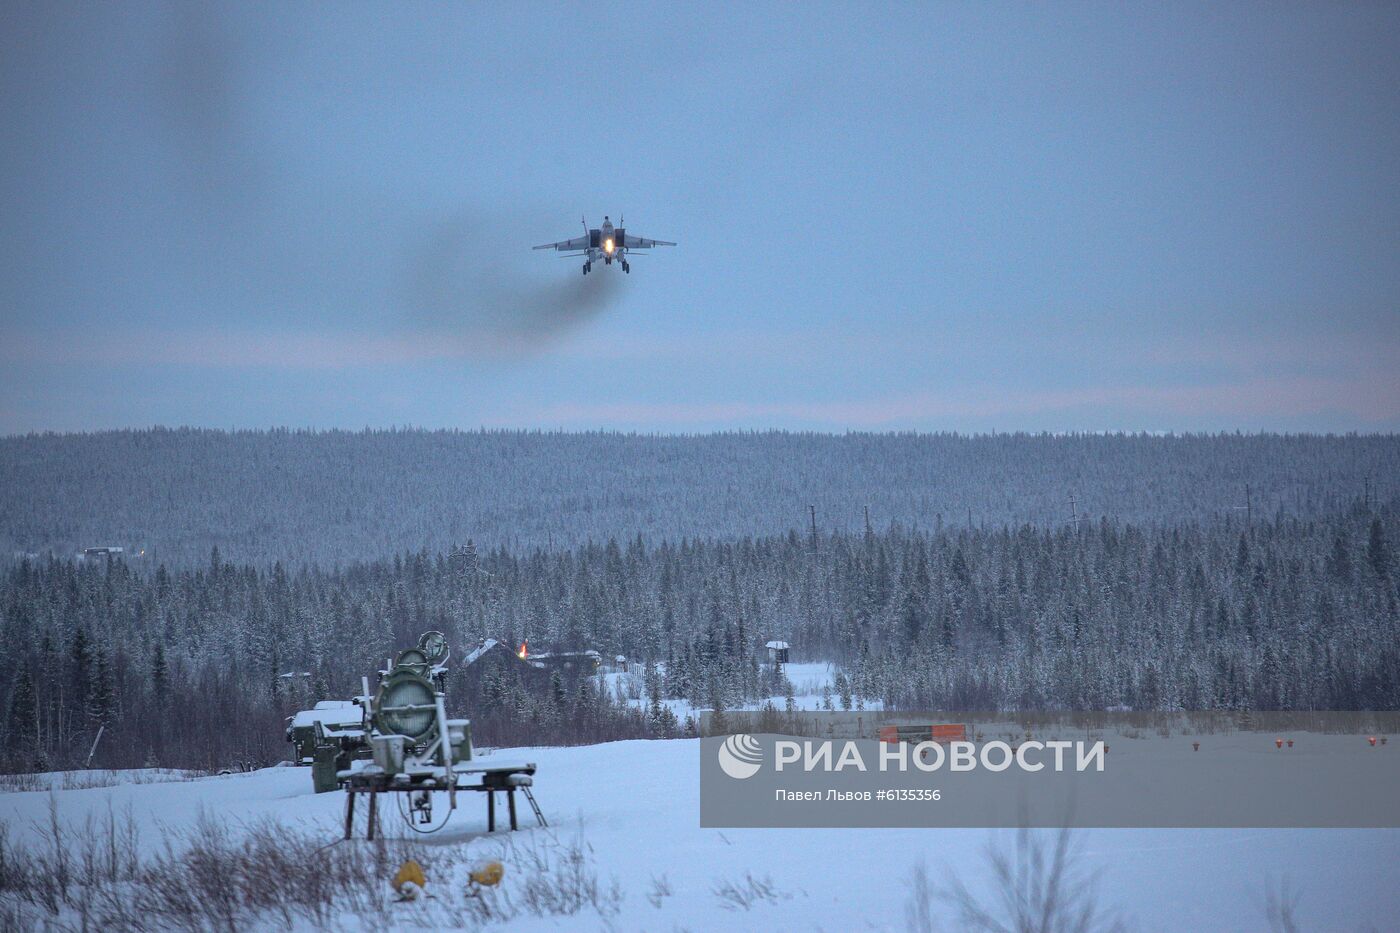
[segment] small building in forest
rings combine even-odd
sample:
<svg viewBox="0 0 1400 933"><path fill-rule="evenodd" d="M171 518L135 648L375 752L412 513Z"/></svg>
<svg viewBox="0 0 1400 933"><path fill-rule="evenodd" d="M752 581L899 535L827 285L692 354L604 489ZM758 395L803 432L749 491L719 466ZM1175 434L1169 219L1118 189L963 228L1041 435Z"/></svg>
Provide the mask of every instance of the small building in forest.
<svg viewBox="0 0 1400 933"><path fill-rule="evenodd" d="M786 641L778 640L772 640L765 643L768 650L769 659L775 674L781 674L788 661L789 645Z"/></svg>
<svg viewBox="0 0 1400 933"><path fill-rule="evenodd" d="M546 652L527 655L526 661L539 664L552 671L557 670L572 677L583 676L591 676L599 672L601 664L601 654L592 649L575 652Z"/></svg>

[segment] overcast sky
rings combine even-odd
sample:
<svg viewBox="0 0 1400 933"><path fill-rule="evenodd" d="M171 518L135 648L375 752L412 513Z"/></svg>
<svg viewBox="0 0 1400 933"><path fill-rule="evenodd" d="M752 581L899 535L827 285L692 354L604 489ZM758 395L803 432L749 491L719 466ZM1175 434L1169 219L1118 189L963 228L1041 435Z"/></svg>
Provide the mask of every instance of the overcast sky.
<svg viewBox="0 0 1400 933"><path fill-rule="evenodd" d="M738 428L1029 430L1397 430L1400 409L1400 4L856 4L347 5L20 4L0 8L0 433L151 425L558 427L684 431ZM625 216L629 231L681 244L583 279L577 263L529 247L580 233L581 217Z"/></svg>

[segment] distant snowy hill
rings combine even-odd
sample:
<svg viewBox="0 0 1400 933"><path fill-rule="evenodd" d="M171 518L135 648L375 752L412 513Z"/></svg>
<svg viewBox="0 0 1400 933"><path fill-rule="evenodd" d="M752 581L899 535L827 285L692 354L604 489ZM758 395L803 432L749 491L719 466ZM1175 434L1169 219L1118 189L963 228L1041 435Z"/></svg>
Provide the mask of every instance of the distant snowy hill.
<svg viewBox="0 0 1400 933"><path fill-rule="evenodd" d="M595 433L372 431L350 432L158 430L12 436L0 440L0 555L53 552L65 557L83 547L116 546L172 566L205 562L215 545L234 563L334 564L426 549L443 552L471 537L482 548L528 549L643 536L649 541L807 533L813 504L819 531L860 531L868 514L877 530L895 523L927 530L943 525L1064 525L1074 516L1109 517L1129 522L1178 524L1252 511L1257 516L1327 513L1370 494L1373 502L1394 499L1400 468L1400 436L1385 436L812 434L781 432L670 436Z"/></svg>

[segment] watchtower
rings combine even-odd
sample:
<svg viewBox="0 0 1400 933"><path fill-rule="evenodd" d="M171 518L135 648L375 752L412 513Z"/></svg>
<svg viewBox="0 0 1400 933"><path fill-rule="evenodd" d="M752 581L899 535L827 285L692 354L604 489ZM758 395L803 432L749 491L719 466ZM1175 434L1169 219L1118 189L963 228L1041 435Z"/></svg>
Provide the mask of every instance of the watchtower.
<svg viewBox="0 0 1400 933"><path fill-rule="evenodd" d="M786 641L778 640L773 640L766 643L769 655L769 659L775 674L781 674L788 662L789 645Z"/></svg>

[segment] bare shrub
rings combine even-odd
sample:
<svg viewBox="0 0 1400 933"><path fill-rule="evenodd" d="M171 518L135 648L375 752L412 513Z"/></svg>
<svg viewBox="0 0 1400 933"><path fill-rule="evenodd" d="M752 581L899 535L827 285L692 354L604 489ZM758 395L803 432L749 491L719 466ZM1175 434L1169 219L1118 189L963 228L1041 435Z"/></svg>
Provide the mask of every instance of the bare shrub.
<svg viewBox="0 0 1400 933"><path fill-rule="evenodd" d="M513 835L500 840L497 858L511 866L505 882L497 887L470 890L462 905L466 920L483 923L507 921L523 913L539 916L571 916L594 913L606 924L621 910L624 897L616 877L607 883L601 882L592 866L594 851L580 830L573 839L564 843L551 833L535 832L519 840Z"/></svg>
<svg viewBox="0 0 1400 933"><path fill-rule="evenodd" d="M27 904L11 901L0 901L0 933L18 933L36 930L41 928L41 916L39 910Z"/></svg>
<svg viewBox="0 0 1400 933"><path fill-rule="evenodd" d="M546 832L495 840L510 869L507 884L480 890L467 888L464 866L467 850L462 846L426 846L412 838L385 838L372 842L338 840L332 843L270 820L234 826L203 811L185 829L165 832L155 853L141 858L134 819L111 808L76 827L60 821L56 799L51 798L46 821L38 827L39 845L28 849L14 843L8 827L0 823L0 929L139 931L237 931L260 927L336 929L352 924L375 929L402 923L415 928L473 927L482 922L504 922L521 913L562 917L595 914L606 923L619 912L624 898L616 878L604 884L597 876L592 849L581 835L564 844ZM394 901L388 885L395 869L412 857L433 882L428 899L411 903Z"/></svg>
<svg viewBox="0 0 1400 933"><path fill-rule="evenodd" d="M89 816L76 834L66 829L59 817L56 794L50 791L46 820L36 827L41 845L33 849L12 843L8 827L0 824L0 904L10 916L29 915L27 904L52 918L67 910L76 912L85 924L93 917L100 888L137 881L141 874L136 823L129 810L120 819L110 803L105 819Z"/></svg>
<svg viewBox="0 0 1400 933"><path fill-rule="evenodd" d="M936 926L933 914L933 903L935 899L935 891L930 881L926 865L920 860L911 872L910 895L905 908L907 929L913 933L934 933Z"/></svg>
<svg viewBox="0 0 1400 933"><path fill-rule="evenodd" d="M940 893L956 910L959 929L1000 933L1119 933L1127 928L1121 920L1100 910L1096 879L1080 868L1070 829L1062 828L1052 836L1023 827L1017 831L1016 844L1011 851L991 843L986 856L992 871L994 890L988 899L978 898L955 873L948 887Z"/></svg>
<svg viewBox="0 0 1400 933"><path fill-rule="evenodd" d="M660 909L665 897L673 895L673 889L666 875L662 874L659 878L654 876L651 880L651 885L647 895L649 901L655 908Z"/></svg>
<svg viewBox="0 0 1400 933"><path fill-rule="evenodd" d="M440 878L449 879L460 854L447 846L426 851L405 839L389 839L369 844L322 844L319 840L267 820L231 833L227 825L203 812L187 830L165 834L161 851L143 861L139 855L137 828L130 812L119 814L110 806L104 818L87 818L78 831L65 829L52 798L46 823L38 827L40 846L31 850L13 844L7 827L0 823L0 922L26 929L45 927L64 929L233 931L259 926L333 926L339 913L382 919L393 867L412 856Z"/></svg>
<svg viewBox="0 0 1400 933"><path fill-rule="evenodd" d="M270 819L251 825L235 840L225 825L202 812L191 829L177 835L178 847L167 836L165 848L142 873L131 901L136 913L160 920L159 926L189 929L237 930L248 927L248 918L278 918L285 926L302 917L320 926L328 925L338 911L360 914L381 912L393 866L411 857L447 876L457 856L446 847L428 854L405 839L387 839L361 847L349 842L322 845L309 836L290 831Z"/></svg>
<svg viewBox="0 0 1400 933"><path fill-rule="evenodd" d="M0 892L18 892L27 890L31 883L30 864L21 851L16 850L10 840L10 826L6 823L0 821Z"/></svg>
<svg viewBox="0 0 1400 933"><path fill-rule="evenodd" d="M180 769L153 768L129 772L106 770L81 770L54 772L21 772L0 774L0 793L45 791L53 789L62 790L98 789L127 784L147 784L190 781L209 776L212 772Z"/></svg>
<svg viewBox="0 0 1400 933"><path fill-rule="evenodd" d="M29 772L12 773L0 774L0 792L33 792L45 789L45 784L37 773Z"/></svg>
<svg viewBox="0 0 1400 933"><path fill-rule="evenodd" d="M594 851L580 832L566 845L546 836L532 836L527 844L512 846L516 863L529 880L525 883L522 899L525 908L536 915L573 915L588 907L604 918L617 914L623 899L619 884L615 878L607 885L600 884L596 871L591 867Z"/></svg>
<svg viewBox="0 0 1400 933"><path fill-rule="evenodd" d="M51 789L48 801L48 824L40 826L40 837L46 844L46 851L40 863L40 869L33 874L40 883L31 889L38 895L39 903L51 912L57 913L60 903L68 902L68 889L72 880L69 851L58 814L57 796ZM49 883L43 883L46 877Z"/></svg>
<svg viewBox="0 0 1400 933"><path fill-rule="evenodd" d="M133 880L140 871L139 846L139 833L129 804L120 822L109 797L105 819L98 821L91 813L85 818L77 849L78 877L83 885L93 886L103 883L114 883Z"/></svg>
<svg viewBox="0 0 1400 933"><path fill-rule="evenodd" d="M737 880L724 880L713 888L713 892L720 901L722 906L731 910L748 910L758 901L778 901L786 896L776 890L770 876L754 877L751 872L745 872L744 878Z"/></svg>
<svg viewBox="0 0 1400 933"><path fill-rule="evenodd" d="M1286 877L1276 886L1266 880L1265 891L1265 914L1269 929L1275 933L1299 933L1301 927L1297 919L1297 909L1301 894L1292 890Z"/></svg>

